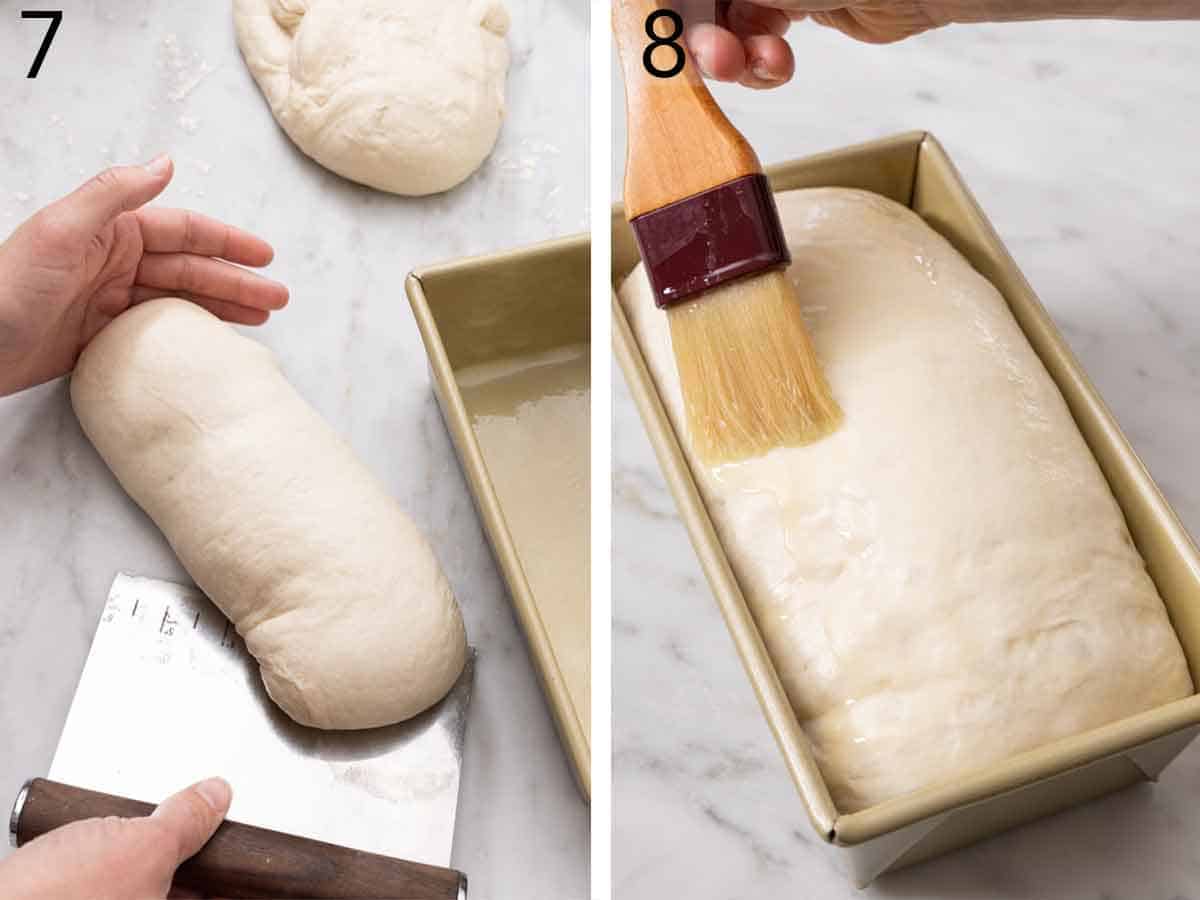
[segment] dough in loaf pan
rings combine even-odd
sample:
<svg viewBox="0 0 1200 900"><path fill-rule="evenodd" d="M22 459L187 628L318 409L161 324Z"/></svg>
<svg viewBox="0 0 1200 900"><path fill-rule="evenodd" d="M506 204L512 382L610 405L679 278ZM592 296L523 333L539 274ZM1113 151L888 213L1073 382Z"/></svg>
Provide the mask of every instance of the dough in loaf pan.
<svg viewBox="0 0 1200 900"><path fill-rule="evenodd" d="M790 270L845 423L836 434L809 447L780 449L742 463L707 470L689 455L706 506L840 812L852 812L1075 733L1184 697L1193 691L1187 665L1163 604L1128 533L1123 516L1054 384L995 288L912 211L874 194L845 188L783 192L777 199L793 260ZM678 435L687 428L665 314L656 309L641 266L624 282L619 296Z"/></svg>

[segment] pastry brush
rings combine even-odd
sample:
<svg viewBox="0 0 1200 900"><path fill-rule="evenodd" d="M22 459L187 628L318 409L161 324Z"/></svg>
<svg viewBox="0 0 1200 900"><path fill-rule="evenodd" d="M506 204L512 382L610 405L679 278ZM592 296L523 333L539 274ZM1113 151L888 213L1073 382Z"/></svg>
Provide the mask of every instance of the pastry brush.
<svg viewBox="0 0 1200 900"><path fill-rule="evenodd" d="M816 356L794 288L784 271L791 261L771 190L754 150L720 110L683 45L682 19L661 0L614 0L613 27L624 74L628 133L624 194L625 213L633 229L658 307L666 309L686 413L690 442L704 464L716 465L762 454L775 447L804 445L836 430L842 417Z"/></svg>

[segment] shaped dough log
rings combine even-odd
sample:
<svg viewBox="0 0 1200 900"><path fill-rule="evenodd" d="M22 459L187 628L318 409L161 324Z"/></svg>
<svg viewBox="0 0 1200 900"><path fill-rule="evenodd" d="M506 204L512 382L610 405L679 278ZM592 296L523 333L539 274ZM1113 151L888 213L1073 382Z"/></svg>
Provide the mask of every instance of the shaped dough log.
<svg viewBox="0 0 1200 900"><path fill-rule="evenodd" d="M268 694L298 723L322 728L359 729L394 723L415 716L445 695L465 665L465 633L458 605L426 539L358 459L285 379L269 349L241 335L198 306L178 299L161 299L135 306L104 329L83 352L71 383L71 400L83 429L128 493L162 530L195 582L230 618L258 663Z"/></svg>

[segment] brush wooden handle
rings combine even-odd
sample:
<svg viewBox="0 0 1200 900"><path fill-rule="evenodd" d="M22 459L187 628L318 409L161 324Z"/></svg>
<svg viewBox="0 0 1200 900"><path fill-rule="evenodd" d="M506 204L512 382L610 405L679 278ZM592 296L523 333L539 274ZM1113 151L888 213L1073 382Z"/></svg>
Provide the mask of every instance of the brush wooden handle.
<svg viewBox="0 0 1200 900"><path fill-rule="evenodd" d="M626 216L630 219L743 176L760 173L762 168L752 148L725 116L706 87L680 36L675 42L684 56L684 69L672 77L658 78L647 71L642 58L650 41L646 26L647 18L658 9L672 9L666 0L613 0L613 30L624 74L627 117L627 148L624 195ZM666 70L676 59L672 47L656 48L654 62ZM669 22L662 21L655 29L661 35L667 35Z"/></svg>
<svg viewBox="0 0 1200 900"><path fill-rule="evenodd" d="M466 877L454 870L400 860L237 823L226 820L200 852L178 867L174 885L207 895L234 898L386 898L390 900L465 900ZM104 816L146 817L155 809L152 805L42 779L33 779L25 786L14 808L10 823L10 836L18 847L40 835L73 821Z"/></svg>

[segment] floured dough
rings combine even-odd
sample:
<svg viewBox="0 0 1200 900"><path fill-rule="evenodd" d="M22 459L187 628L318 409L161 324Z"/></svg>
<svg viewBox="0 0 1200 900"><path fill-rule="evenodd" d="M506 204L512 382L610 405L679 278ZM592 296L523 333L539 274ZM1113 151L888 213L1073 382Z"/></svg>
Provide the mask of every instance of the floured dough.
<svg viewBox="0 0 1200 900"><path fill-rule="evenodd" d="M356 729L390 724L415 716L445 695L465 665L465 634L459 609L427 541L353 453L287 382L271 352L190 302L162 298L136 306L107 325L83 352L71 383L71 400L83 429L128 493L162 530L195 583L229 616L257 661L268 693L296 722L321 728Z"/></svg>
<svg viewBox="0 0 1200 900"><path fill-rule="evenodd" d="M504 113L504 91L509 55L505 38L510 18L499 0L234 0L234 17L238 41L247 64L281 126L302 151L322 165L351 180L397 194L422 195L444 191L462 182L480 166L495 144Z"/></svg>
<svg viewBox="0 0 1200 900"><path fill-rule="evenodd" d="M793 260L790 270L846 424L827 440L708 471L691 461L711 516L839 810L855 811L1054 740L1189 695L1193 688L1182 651L1113 498L1060 395L996 290L913 212L873 194L841 188L787 192L777 197ZM655 307L641 267L624 284L619 295L678 434L686 427L665 315Z"/></svg>

